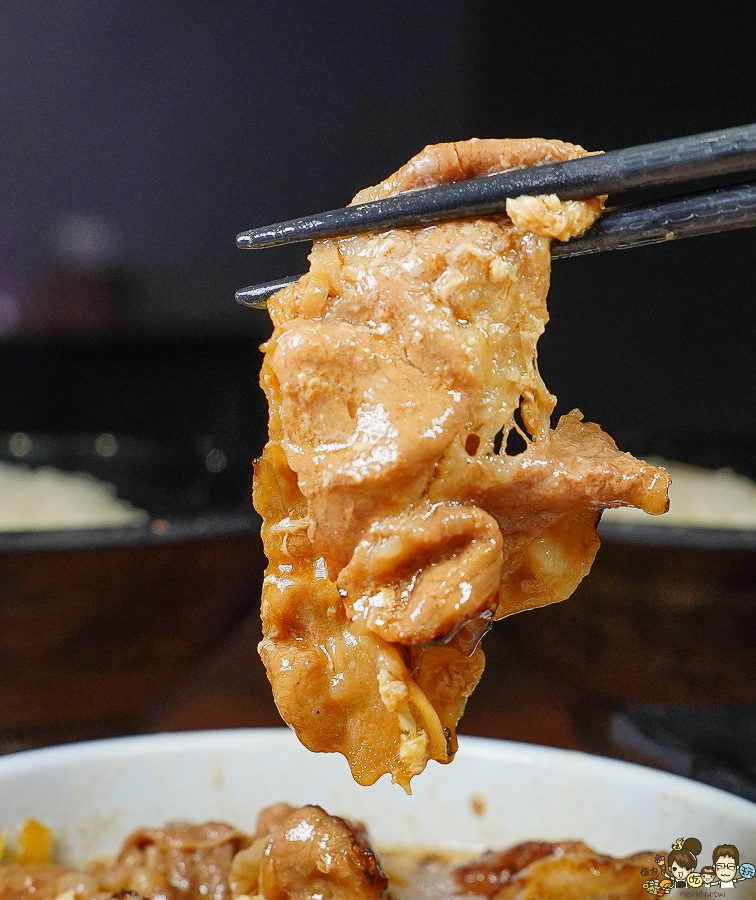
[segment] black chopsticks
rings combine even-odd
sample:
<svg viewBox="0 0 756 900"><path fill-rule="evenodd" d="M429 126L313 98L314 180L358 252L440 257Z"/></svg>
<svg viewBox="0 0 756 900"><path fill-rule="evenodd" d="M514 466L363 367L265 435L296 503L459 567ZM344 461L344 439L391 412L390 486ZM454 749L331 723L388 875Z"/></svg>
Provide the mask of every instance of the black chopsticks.
<svg viewBox="0 0 756 900"><path fill-rule="evenodd" d="M564 244L552 242L552 256L556 258L635 246L756 225L756 123L584 157L576 160L517 169L475 179L410 191L380 200L244 232L236 237L239 249L255 249L285 243L423 225L441 221L502 213L508 197L556 193L561 199L582 199L601 194L622 194L631 200L633 192L694 190L707 180L751 173L751 182L609 210L585 235ZM244 305L263 306L268 295L297 280L298 276L239 290L235 298Z"/></svg>

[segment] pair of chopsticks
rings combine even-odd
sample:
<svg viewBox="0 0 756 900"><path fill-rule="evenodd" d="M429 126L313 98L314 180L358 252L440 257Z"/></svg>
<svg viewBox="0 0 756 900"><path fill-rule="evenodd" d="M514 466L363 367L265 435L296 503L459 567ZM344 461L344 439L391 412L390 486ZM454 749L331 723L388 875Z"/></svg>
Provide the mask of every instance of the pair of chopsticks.
<svg viewBox="0 0 756 900"><path fill-rule="evenodd" d="M301 241L338 237L504 213L507 199L525 195L557 194L561 200L585 199L602 194L624 195L585 234L566 243L552 242L551 254L557 258L639 246L700 235L756 226L756 124L648 144L562 162L512 170L473 179L405 192L388 198L254 229L237 235L236 244L241 249L254 249ZM238 290L235 300L245 305L262 308L270 295L298 280L298 275ZM713 178L737 183L706 190L700 189ZM639 203L633 201L641 191L659 197Z"/></svg>

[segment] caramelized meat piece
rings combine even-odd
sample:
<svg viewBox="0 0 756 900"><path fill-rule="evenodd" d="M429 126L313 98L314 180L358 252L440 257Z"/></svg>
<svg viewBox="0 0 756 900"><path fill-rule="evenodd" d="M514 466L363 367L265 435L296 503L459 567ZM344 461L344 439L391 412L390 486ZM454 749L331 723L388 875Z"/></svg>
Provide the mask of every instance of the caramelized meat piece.
<svg viewBox="0 0 756 900"><path fill-rule="evenodd" d="M0 900L53 900L62 892L59 886L63 876L76 871L72 868L53 864L42 864L40 865L3 865L0 869Z"/></svg>
<svg viewBox="0 0 756 900"><path fill-rule="evenodd" d="M0 866L0 900L38 899L52 900L71 890L78 900L100 900L110 894L122 900L136 900L141 897L175 900L229 900L234 897L260 896L264 900L303 900L319 896L337 900L388 900L387 883L362 828L327 814L320 807L293 808L285 803L261 811L255 835L251 838L228 825L212 821L200 826L174 822L163 828L142 828L128 836L116 861L109 865L95 865L86 870L60 865L22 865Z"/></svg>
<svg viewBox="0 0 756 900"><path fill-rule="evenodd" d="M223 823L210 822L200 826L183 823L172 823L163 828L144 828L133 833L126 841L118 857L116 871L120 868L122 882L118 887L150 897L160 896L173 900L226 900L231 896L228 885L229 871L234 857L250 840L239 831Z"/></svg>
<svg viewBox="0 0 756 900"><path fill-rule="evenodd" d="M269 442L257 469L254 502L264 521L262 534L269 563L262 595L263 640L260 649L280 712L309 749L344 753L358 782L369 785L385 772L405 787L430 759L448 762L456 749L456 724L484 666L479 641L492 619L567 598L589 570L599 544L595 527L602 508L632 504L654 514L666 511L667 473L620 452L610 438L575 411L550 427L556 400L546 389L536 365L536 344L546 324L551 241L578 234L600 215L603 198L563 203L551 196L510 200L508 215L315 242L309 273L268 302L275 329L267 345L261 380L270 404ZM511 168L579 157L586 152L567 143L536 140L472 141L427 148L387 181L356 196L356 202ZM509 435L518 435L525 449L516 456L507 452Z"/></svg>
<svg viewBox="0 0 756 900"><path fill-rule="evenodd" d="M260 872L260 893L265 900L312 900L319 897L334 900L388 900L387 880L366 840L362 830L337 817L330 816L317 806L309 806L293 811L273 831L263 857Z"/></svg>
<svg viewBox="0 0 756 900"><path fill-rule="evenodd" d="M198 825L172 823L163 828L142 828L129 835L113 864L96 864L85 869L53 864L0 866L0 900L102 900L109 895L121 900L228 900L239 897L267 900L307 900L320 896L336 900L388 900L387 882L361 827L329 815L318 807L293 808L285 803L261 811L253 838L226 824L214 822Z"/></svg>
<svg viewBox="0 0 756 900"><path fill-rule="evenodd" d="M455 871L456 880L461 892L468 894L478 894L489 897L495 894L501 886L509 882L514 875L534 862L557 852L562 853L590 850L587 846L578 842L564 842L557 844L544 842L528 841L502 851L487 851L476 860L458 867Z"/></svg>
<svg viewBox="0 0 756 900"><path fill-rule="evenodd" d="M233 859L241 849L249 844L249 839L239 831L226 824L211 822L201 826L173 823L163 828L141 828L128 837L116 861L109 865L96 864L84 869L64 865L0 866L0 900L54 900L61 895L72 900L93 900L112 895L127 899L141 897L171 900L229 900L228 874Z"/></svg>
<svg viewBox="0 0 756 900"><path fill-rule="evenodd" d="M223 823L211 822L197 826L177 822L162 828L141 828L128 837L115 863L96 863L83 870L64 865L45 864L0 866L0 900L145 900L183 900L187 898L227 898L233 900L390 900L451 900L462 897L485 897L494 900L634 900L647 896L643 888L656 856L649 852L621 860L597 854L580 841L564 841L559 843L527 842L503 851L488 852L461 866L443 855L400 850L385 854L391 889L361 826L330 815L315 805L298 809L282 803L262 811L252 838Z"/></svg>
<svg viewBox="0 0 756 900"><path fill-rule="evenodd" d="M654 853L643 853L622 859L600 855L583 845L584 849L560 851L559 845L554 852L536 861L517 873L502 887L492 895L492 900L647 900L648 894L642 884L649 879L641 873L654 867Z"/></svg>
<svg viewBox="0 0 756 900"><path fill-rule="evenodd" d="M397 900L454 900L460 898L499 900L638 900L648 896L643 886L654 866L654 853L642 853L622 860L598 854L580 841L563 841L556 843L529 841L502 851L489 851L462 865L457 865L440 855L418 857L402 851L386 854L386 863L393 895Z"/></svg>

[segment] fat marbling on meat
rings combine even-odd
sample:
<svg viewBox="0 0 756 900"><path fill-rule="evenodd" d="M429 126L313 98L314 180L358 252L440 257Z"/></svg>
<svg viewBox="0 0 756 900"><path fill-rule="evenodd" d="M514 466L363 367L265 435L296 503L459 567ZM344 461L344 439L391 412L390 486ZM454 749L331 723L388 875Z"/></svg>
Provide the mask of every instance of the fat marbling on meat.
<svg viewBox="0 0 756 900"><path fill-rule="evenodd" d="M551 427L555 402L538 372L535 347L546 323L551 239L565 240L582 232L600 215L604 198L564 202L550 196L509 200L505 215L315 242L309 273L268 301L275 330L265 346L262 382L270 407L269 442L256 469L255 504L263 519L263 540L269 561L262 596L263 638L260 649L280 712L310 750L343 752L358 782L369 785L386 772L406 788L431 758L448 763L456 750L456 725L484 667L480 638L493 619L567 598L588 571L600 543L595 528L602 508L632 504L656 515L667 508L668 473L618 450L612 439L575 410ZM474 140L426 148L388 180L357 195L354 202L364 202L407 190L586 155L582 148L555 140ZM519 435L523 452L508 452L510 435Z"/></svg>

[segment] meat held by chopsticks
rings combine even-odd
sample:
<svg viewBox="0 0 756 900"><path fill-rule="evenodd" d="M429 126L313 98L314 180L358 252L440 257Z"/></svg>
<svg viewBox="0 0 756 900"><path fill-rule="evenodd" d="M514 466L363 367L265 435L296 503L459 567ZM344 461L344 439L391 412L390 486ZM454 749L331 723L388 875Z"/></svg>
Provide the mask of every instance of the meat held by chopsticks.
<svg viewBox="0 0 756 900"><path fill-rule="evenodd" d="M343 752L358 783L370 784L386 772L405 789L431 758L448 763L456 750L456 725L484 667L479 641L493 619L567 598L589 570L600 542L595 528L602 508L632 504L656 515L667 508L668 473L620 452L612 440L575 410L550 427L555 402L538 373L535 346L546 325L551 241L581 234L600 214L604 199L564 202L543 196L508 201L508 215L315 242L309 273L268 301L275 332L265 346L262 381L270 406L270 440L257 467L254 496L269 562L262 597L263 638L260 649L280 712L310 750ZM586 155L583 149L560 141L528 140L476 140L427 148L389 179L354 198L360 203L410 189ZM519 436L523 452L513 453L509 440Z"/></svg>

